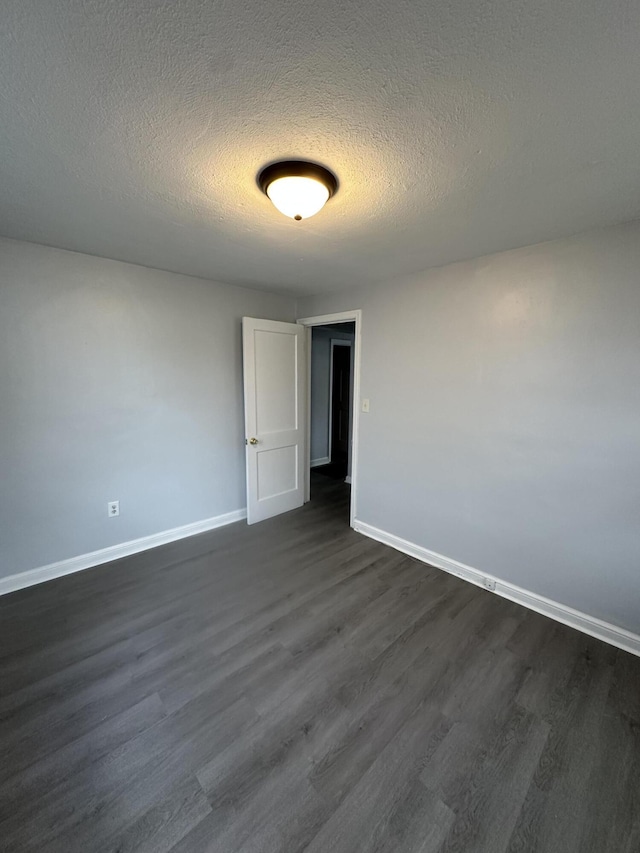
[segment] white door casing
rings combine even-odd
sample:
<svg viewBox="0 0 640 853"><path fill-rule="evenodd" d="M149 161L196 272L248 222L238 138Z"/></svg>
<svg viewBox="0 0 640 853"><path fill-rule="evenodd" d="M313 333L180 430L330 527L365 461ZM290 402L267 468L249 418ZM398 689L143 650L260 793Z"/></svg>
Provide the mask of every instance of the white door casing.
<svg viewBox="0 0 640 853"><path fill-rule="evenodd" d="M353 363L353 393L352 416L351 493L350 520L352 528L357 518L358 455L360 412L361 405L360 392L360 387L362 323L362 309L355 309L347 311L298 319L297 323L302 325L310 331L312 327L353 321L355 325L355 349ZM310 500L310 459L308 455L310 444L310 403L311 335L309 334L307 344L307 374L308 384L305 392L307 396L307 422L305 426L307 455L305 467L305 499Z"/></svg>
<svg viewBox="0 0 640 853"><path fill-rule="evenodd" d="M306 330L302 325L245 317L243 321L243 355L247 488L247 522L252 524L303 505L305 492L306 428L305 420L306 350Z"/></svg>

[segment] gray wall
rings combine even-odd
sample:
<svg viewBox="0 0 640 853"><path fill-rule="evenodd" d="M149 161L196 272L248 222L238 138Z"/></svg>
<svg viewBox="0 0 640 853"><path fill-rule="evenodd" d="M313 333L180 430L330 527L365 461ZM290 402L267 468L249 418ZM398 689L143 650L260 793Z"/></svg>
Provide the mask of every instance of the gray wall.
<svg viewBox="0 0 640 853"><path fill-rule="evenodd" d="M311 378L311 461L326 458L329 453L329 408L331 357L331 339L338 339L352 341L351 353L353 374L354 340L353 324L341 324L351 331L344 331L336 326L331 327L323 326L312 327ZM349 453L349 474L351 469L351 453Z"/></svg>
<svg viewBox="0 0 640 853"><path fill-rule="evenodd" d="M241 316L249 315L282 320L294 319L294 302L283 297L15 241L0 240L0 577L245 507L244 435L241 368ZM116 520L107 518L107 501L119 498L121 514Z"/></svg>
<svg viewBox="0 0 640 853"><path fill-rule="evenodd" d="M454 265L369 289L300 300L299 317L362 307L362 396L370 398L371 413L361 415L357 496L357 518L419 545L633 631L640 632L640 225L635 223Z"/></svg>

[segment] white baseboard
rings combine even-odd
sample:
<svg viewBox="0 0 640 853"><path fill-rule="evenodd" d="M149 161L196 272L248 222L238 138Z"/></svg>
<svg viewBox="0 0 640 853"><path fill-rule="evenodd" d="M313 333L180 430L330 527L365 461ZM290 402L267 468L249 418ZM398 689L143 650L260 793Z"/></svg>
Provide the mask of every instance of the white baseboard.
<svg viewBox="0 0 640 853"><path fill-rule="evenodd" d="M112 546L23 572L0 578L0 595L5 594L66 575L90 568L191 536L208 531L245 519L247 514L246 508L235 511Z"/></svg>
<svg viewBox="0 0 640 853"><path fill-rule="evenodd" d="M320 466L325 465L330 463L331 459L327 456L322 458L314 459L310 461L310 466L311 468Z"/></svg>
<svg viewBox="0 0 640 853"><path fill-rule="evenodd" d="M486 589L486 581L495 586L490 591L553 619L640 657L640 636L631 632L524 589L415 544L368 524L355 519L352 526L357 532L390 546L412 557Z"/></svg>

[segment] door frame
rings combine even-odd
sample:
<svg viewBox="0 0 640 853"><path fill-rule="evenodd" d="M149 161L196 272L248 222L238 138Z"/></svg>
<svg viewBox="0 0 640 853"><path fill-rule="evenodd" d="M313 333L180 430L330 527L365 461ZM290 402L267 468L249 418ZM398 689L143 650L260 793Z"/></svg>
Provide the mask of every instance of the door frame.
<svg viewBox="0 0 640 853"><path fill-rule="evenodd" d="M310 501L310 462L311 444L310 440L311 426L311 330L313 326L318 326L344 322L355 322L354 344L353 406L352 410L352 471L350 517L350 525L353 527L357 514L358 453L359 437L360 389L362 309L355 309L346 311L297 319L297 323L307 327L307 386L306 395L307 399L305 481L305 502Z"/></svg>
<svg viewBox="0 0 640 853"><path fill-rule="evenodd" d="M333 395L333 382L334 352L336 346L346 346L351 350L352 346L352 342L348 340L338 339L331 338L330 342L329 389L328 436L328 456L330 463L332 459L333 405L332 397ZM353 410L351 413L350 431L353 445ZM352 410L355 404L354 388L350 387L350 392L352 400ZM353 447L351 446L348 458L353 456ZM353 387L353 376L351 376L351 384ZM350 356L351 365L353 365L353 361ZM347 483L351 481L347 476Z"/></svg>

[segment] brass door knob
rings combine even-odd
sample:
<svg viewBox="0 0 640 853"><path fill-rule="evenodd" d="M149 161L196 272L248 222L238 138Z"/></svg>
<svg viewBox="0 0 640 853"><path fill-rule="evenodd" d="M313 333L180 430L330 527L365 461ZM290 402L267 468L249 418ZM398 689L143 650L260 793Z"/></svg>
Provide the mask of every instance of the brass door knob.
<svg viewBox="0 0 640 853"><path fill-rule="evenodd" d="M252 445L257 445L258 443L258 439L254 437L251 437L249 440L249 444Z"/></svg>

